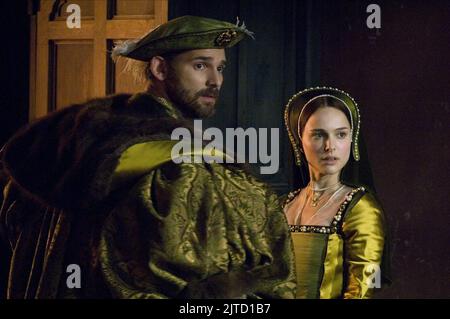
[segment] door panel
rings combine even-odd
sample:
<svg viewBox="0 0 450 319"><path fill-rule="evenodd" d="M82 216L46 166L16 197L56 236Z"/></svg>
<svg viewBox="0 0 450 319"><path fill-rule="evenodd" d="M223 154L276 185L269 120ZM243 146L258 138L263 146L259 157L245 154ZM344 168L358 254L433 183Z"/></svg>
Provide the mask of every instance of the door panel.
<svg viewBox="0 0 450 319"><path fill-rule="evenodd" d="M51 109L59 109L73 103L80 103L93 96L92 87L93 89L93 41L89 40L73 41L58 41L60 40L51 43L52 50L51 51L50 59L55 61L54 66L54 75L49 81L54 89L50 100Z"/></svg>
<svg viewBox="0 0 450 319"><path fill-rule="evenodd" d="M111 45L114 41L138 38L157 26L167 21L168 9L168 0L73 0L69 1L55 0L40 0L38 13L31 20L32 26L30 78L30 121L45 115L49 112L90 98L103 96L110 93L121 92L135 93L144 89L143 85L134 82L130 76L119 71L123 68L124 60L115 65L111 62L109 55ZM79 4L81 24L79 28L69 28L66 22L73 12L66 13L69 4Z"/></svg>

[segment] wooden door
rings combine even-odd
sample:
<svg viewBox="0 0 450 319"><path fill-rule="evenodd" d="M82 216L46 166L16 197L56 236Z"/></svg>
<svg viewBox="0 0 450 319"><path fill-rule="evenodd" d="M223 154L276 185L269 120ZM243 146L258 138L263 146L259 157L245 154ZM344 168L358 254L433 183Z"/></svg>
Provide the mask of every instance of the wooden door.
<svg viewBox="0 0 450 319"><path fill-rule="evenodd" d="M51 111L59 109L74 103L82 102L89 98L102 96L118 92L135 92L144 90L143 86L132 81L129 75L121 72L123 61L113 64L109 53L116 41L139 38L150 30L167 21L168 13L168 0L40 0L37 14L32 17L31 43L30 98L30 121L40 117ZM80 25L73 27L74 15L79 8Z"/></svg>

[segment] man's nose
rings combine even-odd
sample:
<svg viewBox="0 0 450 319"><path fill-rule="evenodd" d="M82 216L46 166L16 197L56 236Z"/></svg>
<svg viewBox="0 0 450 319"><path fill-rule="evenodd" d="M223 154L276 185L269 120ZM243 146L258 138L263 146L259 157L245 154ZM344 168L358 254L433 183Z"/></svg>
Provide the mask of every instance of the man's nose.
<svg viewBox="0 0 450 319"><path fill-rule="evenodd" d="M211 70L208 75L208 77L206 85L209 87L215 87L220 88L222 84L223 80L223 76L222 73L217 70Z"/></svg>

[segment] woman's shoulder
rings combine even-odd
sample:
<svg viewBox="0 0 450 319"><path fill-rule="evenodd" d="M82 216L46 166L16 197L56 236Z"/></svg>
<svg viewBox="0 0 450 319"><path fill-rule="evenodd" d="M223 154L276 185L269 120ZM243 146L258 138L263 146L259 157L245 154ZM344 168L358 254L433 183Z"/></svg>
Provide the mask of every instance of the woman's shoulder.
<svg viewBox="0 0 450 319"><path fill-rule="evenodd" d="M349 193L346 198L348 205L346 212L364 210L370 209L382 210L381 205L374 191L367 187L362 185L347 185L352 189Z"/></svg>
<svg viewBox="0 0 450 319"><path fill-rule="evenodd" d="M361 186L353 187L352 192L347 196L348 204L343 219L343 229L356 227L357 225L361 226L363 224L377 224L382 225L384 222L383 209L375 193L367 187Z"/></svg>

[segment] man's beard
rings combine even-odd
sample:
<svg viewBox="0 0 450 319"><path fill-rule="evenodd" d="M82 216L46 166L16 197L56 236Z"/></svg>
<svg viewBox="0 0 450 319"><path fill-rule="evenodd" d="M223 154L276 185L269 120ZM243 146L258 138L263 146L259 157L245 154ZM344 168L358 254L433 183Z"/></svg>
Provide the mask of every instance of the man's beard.
<svg viewBox="0 0 450 319"><path fill-rule="evenodd" d="M166 87L168 96L172 102L176 104L176 105L185 116L191 118L208 118L215 114L215 102L201 104L199 100L200 96L211 96L217 99L219 94L219 89L214 87L203 89L198 91L194 94L190 94L188 90L184 89L180 83L174 72L170 72L168 77L166 80L167 85Z"/></svg>

